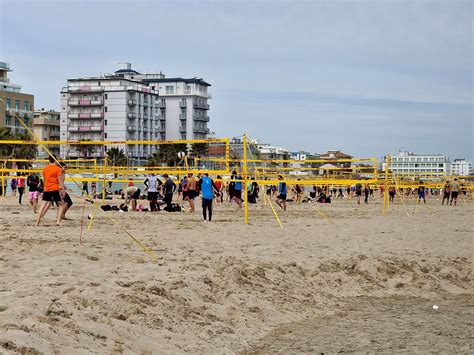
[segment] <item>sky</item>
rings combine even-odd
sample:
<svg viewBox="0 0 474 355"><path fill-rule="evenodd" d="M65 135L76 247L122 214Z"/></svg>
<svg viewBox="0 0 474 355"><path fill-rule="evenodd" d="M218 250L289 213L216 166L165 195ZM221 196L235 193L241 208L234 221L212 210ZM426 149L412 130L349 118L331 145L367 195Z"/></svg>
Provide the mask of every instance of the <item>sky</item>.
<svg viewBox="0 0 474 355"><path fill-rule="evenodd" d="M236 137L246 133L250 138L290 149L321 153L329 149L338 149L357 157L379 157L405 150L423 154L446 154L451 158L474 159L473 100L473 3L469 1L446 0L378 1L127 1L46 1L0 0L0 61L8 61L14 71L10 73L11 81L22 85L25 92L35 94L35 108L59 109L59 92L69 79L115 72L120 62L131 62L133 68L141 72L163 72L168 77L200 77L211 84L210 129L219 137Z"/></svg>

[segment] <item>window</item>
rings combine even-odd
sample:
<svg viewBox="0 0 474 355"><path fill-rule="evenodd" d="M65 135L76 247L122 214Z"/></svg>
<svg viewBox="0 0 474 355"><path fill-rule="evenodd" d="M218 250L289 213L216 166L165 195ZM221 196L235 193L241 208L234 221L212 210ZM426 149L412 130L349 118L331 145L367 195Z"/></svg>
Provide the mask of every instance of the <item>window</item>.
<svg viewBox="0 0 474 355"><path fill-rule="evenodd" d="M24 109L25 111L29 111L29 102L28 101L24 101Z"/></svg>
<svg viewBox="0 0 474 355"><path fill-rule="evenodd" d="M11 126L11 117L6 117L6 124L7 126Z"/></svg>
<svg viewBox="0 0 474 355"><path fill-rule="evenodd" d="M17 119L15 119L15 127L19 127L20 125L19 120Z"/></svg>
<svg viewBox="0 0 474 355"><path fill-rule="evenodd" d="M166 94L174 94L174 86L168 85L165 86Z"/></svg>
<svg viewBox="0 0 474 355"><path fill-rule="evenodd" d="M186 139L186 134L182 134L181 137L182 140L186 140L187 138Z"/></svg>
<svg viewBox="0 0 474 355"><path fill-rule="evenodd" d="M8 97L6 100L6 109L10 109L11 107L11 101Z"/></svg>
<svg viewBox="0 0 474 355"><path fill-rule="evenodd" d="M104 138L107 138L107 133L104 133Z"/></svg>
<svg viewBox="0 0 474 355"><path fill-rule="evenodd" d="M108 94L105 94L104 97L106 99L108 99Z"/></svg>
<svg viewBox="0 0 474 355"><path fill-rule="evenodd" d="M104 112L107 112L107 107L104 107Z"/></svg>
<svg viewBox="0 0 474 355"><path fill-rule="evenodd" d="M15 100L15 109L18 110L19 110L20 105L20 101L19 100Z"/></svg>
<svg viewBox="0 0 474 355"><path fill-rule="evenodd" d="M104 120L104 125L107 125L107 120Z"/></svg>

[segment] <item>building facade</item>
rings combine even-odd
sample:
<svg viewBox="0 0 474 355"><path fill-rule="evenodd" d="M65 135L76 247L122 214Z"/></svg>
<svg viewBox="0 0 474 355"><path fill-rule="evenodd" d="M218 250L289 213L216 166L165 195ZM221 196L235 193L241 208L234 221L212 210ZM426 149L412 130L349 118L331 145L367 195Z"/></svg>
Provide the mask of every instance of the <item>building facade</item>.
<svg viewBox="0 0 474 355"><path fill-rule="evenodd" d="M41 141L60 141L60 113L56 111L52 110L47 111L47 110L42 109L40 110L34 110L34 117L33 130L36 137ZM60 153L60 145L48 145L48 149L55 156L59 157ZM38 149L38 159L46 159L49 155L42 149Z"/></svg>
<svg viewBox="0 0 474 355"><path fill-rule="evenodd" d="M208 84L200 79L165 78L163 74L142 74L132 69L130 63L123 63L120 69L113 74L90 78L68 79L68 86L61 91L61 139L70 141L99 140L125 141L136 140L160 140L205 139L209 132L206 124L209 120L207 99L211 96L207 93ZM107 147L99 146L70 145L61 148L61 157L104 157ZM157 148L153 145L127 145L122 147L131 162L144 162Z"/></svg>
<svg viewBox="0 0 474 355"><path fill-rule="evenodd" d="M23 134L28 133L18 118L19 116L27 126L31 128L33 123L34 95L23 93L21 91L21 85L10 83L7 73L11 71L8 63L0 62L0 127L6 127L10 128L12 133L19 133Z"/></svg>
<svg viewBox="0 0 474 355"><path fill-rule="evenodd" d="M395 174L409 174L425 176L427 178L437 178L450 175L451 169L449 158L445 155L440 154L434 155L420 155L410 152L402 151L391 157L391 161L388 168Z"/></svg>
<svg viewBox="0 0 474 355"><path fill-rule="evenodd" d="M315 170L322 164L315 162L306 162L306 160L316 160L321 157L317 154L312 154L308 152L304 151L300 151L296 152L290 152L290 160L293 160L290 163L290 167L294 169L289 172L290 175L303 176L314 175L318 173L318 170Z"/></svg>
<svg viewBox="0 0 474 355"><path fill-rule="evenodd" d="M472 166L472 162L464 159L454 159L454 160L451 164L451 175L460 176L468 176L472 174L473 174Z"/></svg>

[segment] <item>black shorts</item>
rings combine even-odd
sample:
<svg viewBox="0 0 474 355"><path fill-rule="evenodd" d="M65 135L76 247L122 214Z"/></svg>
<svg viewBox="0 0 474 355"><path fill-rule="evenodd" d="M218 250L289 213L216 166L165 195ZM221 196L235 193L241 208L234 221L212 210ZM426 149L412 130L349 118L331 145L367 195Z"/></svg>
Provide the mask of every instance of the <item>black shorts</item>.
<svg viewBox="0 0 474 355"><path fill-rule="evenodd" d="M241 200L242 199L241 195L241 191L240 190L238 191L234 190L233 193L233 198L237 198Z"/></svg>
<svg viewBox="0 0 474 355"><path fill-rule="evenodd" d="M389 196L393 198L394 196L395 198L395 192L393 191L389 191Z"/></svg>
<svg viewBox="0 0 474 355"><path fill-rule="evenodd" d="M360 190L356 190L355 193L356 196L361 196L361 191Z"/></svg>
<svg viewBox="0 0 474 355"><path fill-rule="evenodd" d="M280 194L276 197L279 199L283 201L286 201L287 197L287 194Z"/></svg>
<svg viewBox="0 0 474 355"><path fill-rule="evenodd" d="M68 208L70 208L73 204L71 197L70 198L69 194L66 193L64 197L64 202L66 203Z"/></svg>
<svg viewBox="0 0 474 355"><path fill-rule="evenodd" d="M459 193L458 191L452 191L451 194L451 198L457 198Z"/></svg>
<svg viewBox="0 0 474 355"><path fill-rule="evenodd" d="M189 200L194 200L197 195L198 195L196 190L188 190L187 192L187 196Z"/></svg>
<svg viewBox="0 0 474 355"><path fill-rule="evenodd" d="M149 201L157 201L158 197L158 192L151 192L149 191L147 195L148 202Z"/></svg>
<svg viewBox="0 0 474 355"><path fill-rule="evenodd" d="M141 190L139 189L130 197L133 199L138 200L140 198Z"/></svg>
<svg viewBox="0 0 474 355"><path fill-rule="evenodd" d="M42 199L44 201L54 202L53 201L57 202L61 202L62 200L59 190L56 190L52 191L47 191L43 192L43 196Z"/></svg>

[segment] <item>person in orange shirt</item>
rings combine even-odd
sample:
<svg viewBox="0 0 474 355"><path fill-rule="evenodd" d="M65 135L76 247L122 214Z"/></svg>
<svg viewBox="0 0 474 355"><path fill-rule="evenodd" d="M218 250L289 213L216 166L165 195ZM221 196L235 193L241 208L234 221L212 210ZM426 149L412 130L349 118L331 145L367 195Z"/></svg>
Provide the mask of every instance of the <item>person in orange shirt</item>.
<svg viewBox="0 0 474 355"><path fill-rule="evenodd" d="M65 191L66 189L64 183L64 171L56 163L54 157L50 156L49 159L49 164L43 170L44 191L43 194L42 203L36 221L35 226L38 226L41 220L51 206L53 201L57 202L59 206L58 211L56 224L59 225L65 209L64 198Z"/></svg>

